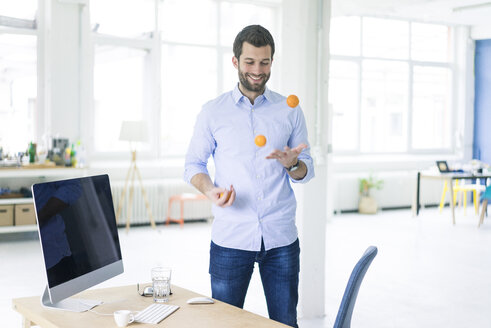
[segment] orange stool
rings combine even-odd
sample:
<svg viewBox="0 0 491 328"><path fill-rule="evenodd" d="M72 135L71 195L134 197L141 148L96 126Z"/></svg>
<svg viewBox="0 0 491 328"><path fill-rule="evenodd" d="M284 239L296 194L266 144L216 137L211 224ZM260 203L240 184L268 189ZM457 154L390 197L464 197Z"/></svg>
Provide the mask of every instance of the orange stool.
<svg viewBox="0 0 491 328"><path fill-rule="evenodd" d="M167 212L166 225L167 225L171 222L179 222L182 227L184 223L184 202L189 201L198 201L205 200L209 199L204 195L202 194L182 193L184 194L174 195L169 198L169 200ZM179 202L180 206L180 217L179 219L175 219L171 218L171 212L172 204L175 202Z"/></svg>

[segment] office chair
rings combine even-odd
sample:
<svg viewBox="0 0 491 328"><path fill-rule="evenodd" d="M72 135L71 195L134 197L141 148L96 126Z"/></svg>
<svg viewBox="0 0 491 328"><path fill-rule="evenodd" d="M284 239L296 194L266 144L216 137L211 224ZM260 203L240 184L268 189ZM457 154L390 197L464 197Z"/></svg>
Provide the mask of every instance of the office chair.
<svg viewBox="0 0 491 328"><path fill-rule="evenodd" d="M369 246L353 269L345 290L336 319L334 326L334 328L349 328L351 324L351 320L352 314L358 293L361 283L369 266L377 254L378 250L376 246Z"/></svg>

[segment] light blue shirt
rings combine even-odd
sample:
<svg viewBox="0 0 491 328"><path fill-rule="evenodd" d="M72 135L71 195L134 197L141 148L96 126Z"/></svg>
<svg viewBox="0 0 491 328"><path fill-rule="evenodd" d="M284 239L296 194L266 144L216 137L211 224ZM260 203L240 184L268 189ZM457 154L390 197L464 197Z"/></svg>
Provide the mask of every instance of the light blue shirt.
<svg viewBox="0 0 491 328"><path fill-rule="evenodd" d="M232 184L236 192L236 198L232 206L223 208L213 205L214 219L212 229L212 241L222 247L253 251L260 251L262 238L266 250L289 245L297 239L297 229L295 223L296 201L290 182L306 183L314 176L313 162L310 153L310 146L297 157L307 165L307 175L301 180L291 179L282 165L277 160L264 158L275 149L283 150L284 146L295 147L302 143L308 145L308 135L304 116L301 107L291 108L287 105L285 97L266 88L264 94L257 97L253 106L247 97L243 96L237 85L234 89L205 104L198 116L186 157L184 178L189 184L192 177L199 173L208 174L207 165L209 157L213 156L215 164L215 186L229 189ZM264 147L255 146L254 138L260 134L265 136L267 141Z"/></svg>

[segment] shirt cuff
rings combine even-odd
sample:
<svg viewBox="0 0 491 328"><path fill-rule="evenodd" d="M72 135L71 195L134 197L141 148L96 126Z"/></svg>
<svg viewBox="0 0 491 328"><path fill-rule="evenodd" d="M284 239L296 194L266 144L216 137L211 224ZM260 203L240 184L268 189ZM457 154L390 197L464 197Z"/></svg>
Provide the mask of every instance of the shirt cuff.
<svg viewBox="0 0 491 328"><path fill-rule="evenodd" d="M305 183L312 179L315 175L314 171L313 162L311 158L301 158L299 155L298 160L303 162L306 166L307 172L305 176L301 179L293 179L290 175L289 177L292 183Z"/></svg>
<svg viewBox="0 0 491 328"><path fill-rule="evenodd" d="M196 174L203 173L209 175L209 173L206 166L203 166L197 165L195 166L190 166L185 168L184 177L184 181L188 183L189 184L191 184L191 180Z"/></svg>

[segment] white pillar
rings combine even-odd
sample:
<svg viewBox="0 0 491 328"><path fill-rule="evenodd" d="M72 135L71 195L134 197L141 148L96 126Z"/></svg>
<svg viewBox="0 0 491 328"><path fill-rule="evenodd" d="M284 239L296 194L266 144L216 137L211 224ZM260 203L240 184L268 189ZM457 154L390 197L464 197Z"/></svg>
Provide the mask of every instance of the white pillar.
<svg viewBox="0 0 491 328"><path fill-rule="evenodd" d="M88 14L80 15L87 1L65 0L40 0L40 16L39 20L42 32L40 36L40 56L39 60L40 74L38 93L40 111L44 112L46 118L43 129L53 135L59 134L60 137L68 138L73 141L80 137L81 105L81 91L82 69L87 67L83 65L81 53L82 46L81 27L88 27Z"/></svg>
<svg viewBox="0 0 491 328"><path fill-rule="evenodd" d="M309 141L312 147L312 154L314 158L316 175L314 179L306 184L296 184L294 188L298 204L297 211L297 224L299 231L301 254L299 317L304 318L310 318L321 317L325 315L325 267L326 223L328 216L328 165L329 161L328 152L328 130L329 122L327 94L328 66L328 45L330 6L330 0L309 0L305 1L285 0L283 4L283 19L281 59L282 65L282 79L281 92L285 94L295 94L299 96L301 106L305 115L309 132Z"/></svg>

